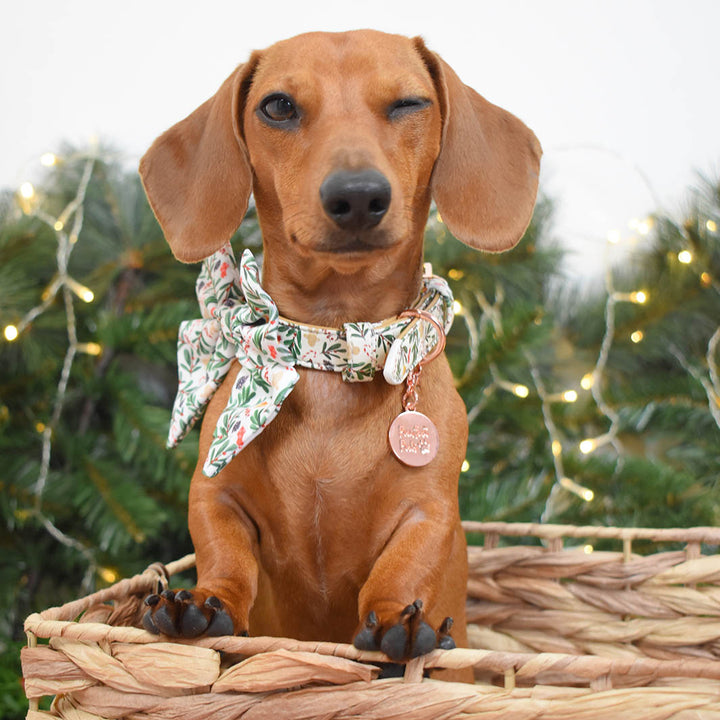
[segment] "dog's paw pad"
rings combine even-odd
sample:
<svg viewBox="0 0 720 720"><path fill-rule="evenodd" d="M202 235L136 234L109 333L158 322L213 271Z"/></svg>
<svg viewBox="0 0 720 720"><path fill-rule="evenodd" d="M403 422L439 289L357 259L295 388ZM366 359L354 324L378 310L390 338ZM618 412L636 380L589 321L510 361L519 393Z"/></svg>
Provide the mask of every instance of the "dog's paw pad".
<svg viewBox="0 0 720 720"><path fill-rule="evenodd" d="M208 620L203 613L201 609L194 604L188 602L183 609L180 624L180 631L182 636L188 638L193 638L202 634L208 627Z"/></svg>
<svg viewBox="0 0 720 720"><path fill-rule="evenodd" d="M408 637L408 632L404 624L398 623L387 630L384 635L381 642L380 648L391 660L400 661L406 657L406 648Z"/></svg>
<svg viewBox="0 0 720 720"><path fill-rule="evenodd" d="M427 623L421 621L418 626L412 641L410 652L411 657L415 658L432 651L436 646L437 640L435 632Z"/></svg>
<svg viewBox="0 0 720 720"><path fill-rule="evenodd" d="M216 610L209 624L208 623L206 634L210 636L234 635L234 627L233 622L229 614L224 609ZM248 636L247 630L239 634L242 636Z"/></svg>

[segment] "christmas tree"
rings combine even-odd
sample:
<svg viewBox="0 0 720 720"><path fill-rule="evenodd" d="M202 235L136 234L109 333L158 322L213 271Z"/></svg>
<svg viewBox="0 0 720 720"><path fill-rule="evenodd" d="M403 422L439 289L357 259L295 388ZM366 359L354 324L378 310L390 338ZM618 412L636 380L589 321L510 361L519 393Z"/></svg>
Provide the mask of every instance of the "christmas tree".
<svg viewBox="0 0 720 720"><path fill-rule="evenodd" d="M0 449L3 459L0 538L5 556L0 572L0 704L3 718L24 715L15 649L22 643L22 620L29 612L62 603L99 586L192 551L186 525L187 491L197 452L196 432L170 453L165 448L169 412L176 389L176 338L179 321L199 316L193 289L199 267L175 261L149 208L135 172L125 171L110 149L66 149L57 156L43 156L47 169L40 181L0 197L0 423ZM470 439L460 485L462 514L469 519L670 527L716 524L719 518L720 382L717 368L720 308L720 187L706 179L692 196L682 222L659 216L646 224L651 236L631 263L606 270L604 292L592 296L563 288L561 247L552 240L552 201L541 199L521 245L505 255L481 255L454 240L434 210L428 220L425 258L449 281L456 298L457 317L446 350L468 411ZM233 240L236 253L249 246L260 256L261 238L252 209Z"/></svg>

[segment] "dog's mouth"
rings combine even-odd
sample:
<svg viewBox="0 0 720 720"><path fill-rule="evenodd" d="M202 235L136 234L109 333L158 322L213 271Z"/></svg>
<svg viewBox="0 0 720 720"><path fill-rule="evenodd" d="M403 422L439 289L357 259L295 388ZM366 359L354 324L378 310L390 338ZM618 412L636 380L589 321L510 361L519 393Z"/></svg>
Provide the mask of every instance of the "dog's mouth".
<svg viewBox="0 0 720 720"><path fill-rule="evenodd" d="M360 238L353 238L344 244L338 245L332 245L328 247L320 246L319 251L334 254L366 253L382 249L383 246L374 245L366 242Z"/></svg>
<svg viewBox="0 0 720 720"><path fill-rule="evenodd" d="M333 255L353 255L358 254L362 255L388 249L394 244L386 233L373 232L360 235L349 235L345 233L332 234L323 239L315 248L316 252Z"/></svg>

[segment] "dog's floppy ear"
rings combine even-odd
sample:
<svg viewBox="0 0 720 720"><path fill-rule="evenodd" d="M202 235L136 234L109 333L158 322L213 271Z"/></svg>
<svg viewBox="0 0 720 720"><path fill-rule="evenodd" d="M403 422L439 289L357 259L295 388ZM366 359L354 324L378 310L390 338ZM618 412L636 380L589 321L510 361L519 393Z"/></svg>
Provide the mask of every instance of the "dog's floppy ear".
<svg viewBox="0 0 720 720"><path fill-rule="evenodd" d="M195 262L213 253L229 240L244 218L252 188L252 174L241 130L243 96L256 62L252 57L250 62L240 66L224 82L217 93L188 116L158 137L140 161L140 173L147 196L175 257L184 262Z"/></svg>
<svg viewBox="0 0 720 720"><path fill-rule="evenodd" d="M433 78L440 102L443 121L442 145L432 176L432 193L443 221L457 238L476 249L498 252L511 248L520 240L531 218L537 192L541 147L533 132L512 114L490 103L471 88L465 85L447 63L426 48L421 39L416 38L415 43Z"/></svg>

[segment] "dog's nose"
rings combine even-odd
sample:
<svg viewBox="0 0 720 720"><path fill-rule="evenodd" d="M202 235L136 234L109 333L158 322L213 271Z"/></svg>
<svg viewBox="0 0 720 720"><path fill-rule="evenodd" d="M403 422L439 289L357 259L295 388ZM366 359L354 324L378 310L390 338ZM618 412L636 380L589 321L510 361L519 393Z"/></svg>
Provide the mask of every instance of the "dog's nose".
<svg viewBox="0 0 720 720"><path fill-rule="evenodd" d="M320 188L320 197L326 214L342 229L356 232L372 228L380 222L388 210L391 199L391 186L386 177L374 168L356 171L348 170L335 171L326 177Z"/></svg>

